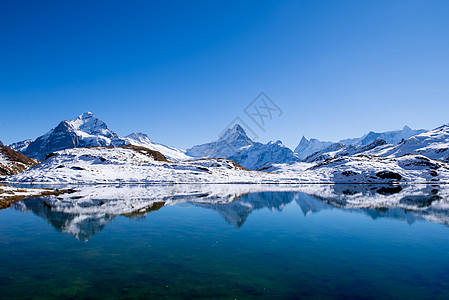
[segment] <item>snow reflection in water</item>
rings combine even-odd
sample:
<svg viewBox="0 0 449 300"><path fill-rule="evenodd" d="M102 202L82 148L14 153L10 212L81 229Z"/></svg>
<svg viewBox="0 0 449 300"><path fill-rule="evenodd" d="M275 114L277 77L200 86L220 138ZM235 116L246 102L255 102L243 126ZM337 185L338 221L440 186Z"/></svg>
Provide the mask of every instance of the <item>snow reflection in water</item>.
<svg viewBox="0 0 449 300"><path fill-rule="evenodd" d="M66 195L27 199L13 205L14 210L31 211L36 215L44 219L59 232L68 233L82 241L88 241L118 215L136 219L145 218L148 213L156 211L166 206L185 204L215 210L230 224L238 228L242 227L252 211L264 208L280 211L288 204L294 201L298 205L305 216L327 209L338 208L368 215L374 219L383 217L401 220L411 224L420 219L449 225L449 187L434 185L413 185L397 186L375 185L335 185L159 185L93 186L77 187L78 192Z"/></svg>

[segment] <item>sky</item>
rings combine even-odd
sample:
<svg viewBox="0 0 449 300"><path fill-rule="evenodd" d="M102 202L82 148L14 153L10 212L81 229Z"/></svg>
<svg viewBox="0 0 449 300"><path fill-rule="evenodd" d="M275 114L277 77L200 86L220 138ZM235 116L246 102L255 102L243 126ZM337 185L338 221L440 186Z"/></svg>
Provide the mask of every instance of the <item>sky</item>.
<svg viewBox="0 0 449 300"><path fill-rule="evenodd" d="M404 127L430 129L449 122L449 1L324 1L18 1L0 1L0 140L6 144L42 135L63 120L73 119L84 112L91 111L122 137L132 132L146 132L153 141L184 149L216 139L230 123L243 122L251 131L250 136L261 142L280 140L293 149L303 135L324 140L337 141L344 138L361 136L371 130L380 132ZM264 103L279 110L266 111L257 96L262 92L270 98ZM258 106L259 112L266 116L262 127L257 116L245 113Z"/></svg>

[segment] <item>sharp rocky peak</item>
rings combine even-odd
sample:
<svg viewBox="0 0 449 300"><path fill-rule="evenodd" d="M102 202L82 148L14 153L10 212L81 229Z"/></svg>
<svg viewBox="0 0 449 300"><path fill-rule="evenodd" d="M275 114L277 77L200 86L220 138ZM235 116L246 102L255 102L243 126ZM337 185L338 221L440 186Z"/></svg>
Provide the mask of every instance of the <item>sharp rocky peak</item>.
<svg viewBox="0 0 449 300"><path fill-rule="evenodd" d="M220 140L230 140L239 139L244 138L242 139L250 140L245 131L238 123L231 128L229 128L221 135Z"/></svg>

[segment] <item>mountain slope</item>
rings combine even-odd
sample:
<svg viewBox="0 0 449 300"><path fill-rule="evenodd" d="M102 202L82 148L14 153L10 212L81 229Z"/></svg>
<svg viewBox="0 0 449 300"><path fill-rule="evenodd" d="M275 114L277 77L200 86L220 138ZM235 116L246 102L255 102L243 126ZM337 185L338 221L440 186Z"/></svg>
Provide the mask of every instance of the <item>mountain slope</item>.
<svg viewBox="0 0 449 300"><path fill-rule="evenodd" d="M33 167L39 163L39 161L35 159L30 158L24 155L5 146L0 146L0 175L12 175L16 174Z"/></svg>

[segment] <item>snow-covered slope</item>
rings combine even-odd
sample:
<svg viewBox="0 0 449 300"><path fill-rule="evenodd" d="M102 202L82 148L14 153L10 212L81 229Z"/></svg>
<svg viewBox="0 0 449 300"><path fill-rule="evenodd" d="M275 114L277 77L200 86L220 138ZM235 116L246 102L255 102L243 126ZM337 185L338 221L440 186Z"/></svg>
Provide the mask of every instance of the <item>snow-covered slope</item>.
<svg viewBox="0 0 449 300"><path fill-rule="evenodd" d="M294 169L290 172L284 168L282 175L286 177L290 174L296 174L301 178L310 182L354 183L408 182L413 183L436 182L445 183L449 183L449 164L441 161L433 160L421 155L407 155L396 158L384 158L375 156L361 155L355 156L345 156L327 160L299 173L295 172Z"/></svg>
<svg viewBox="0 0 449 300"><path fill-rule="evenodd" d="M360 138L353 138L342 140L339 142L347 146L352 145L367 145L373 142L377 139L381 139L390 144L396 144L413 136L424 132L426 131L421 129L419 130L414 130L407 126L404 126L403 129L384 132L379 133L371 131Z"/></svg>
<svg viewBox="0 0 449 300"><path fill-rule="evenodd" d="M125 137L126 142L130 144L144 147L148 148L152 150L158 151L164 155L168 159L172 161L180 161L192 159L192 157L186 155L184 151L171 147L156 143L152 142L149 137L145 134L141 133L133 133Z"/></svg>
<svg viewBox="0 0 449 300"><path fill-rule="evenodd" d="M46 154L56 151L70 148L81 147L110 146L117 146L125 144L125 140L109 129L105 123L97 118L92 113L88 112L79 116L74 120L60 122L59 125L44 135L39 137L34 141L30 143L26 149L22 150L22 153L30 157L42 160L45 159Z"/></svg>
<svg viewBox="0 0 449 300"><path fill-rule="evenodd" d="M325 141L321 141L317 139L312 138L310 139L304 136L303 136L300 142L294 151L298 156L301 160L303 160L308 156L316 152L326 148L333 144L332 142Z"/></svg>
<svg viewBox="0 0 449 300"><path fill-rule="evenodd" d="M133 183L202 183L243 182L257 183L266 182L277 182L280 175L246 170L234 162L226 159L202 159L194 161L179 162L175 163L166 160L159 152L135 146L123 146L114 148L101 147L89 148L76 148L59 151L34 168L6 179L11 182L54 183L116 183L120 182Z"/></svg>
<svg viewBox="0 0 449 300"><path fill-rule="evenodd" d="M251 146L242 148L237 152L233 155L228 158L233 160L245 167L249 169L256 170L262 170L265 166L273 164L284 163L295 161L299 161L299 158L287 147L283 145L281 141L275 142L270 142L266 144L255 142Z"/></svg>
<svg viewBox="0 0 449 300"><path fill-rule="evenodd" d="M38 164L39 162L38 160L30 158L24 155L5 146L0 146L0 175L11 175L16 174L32 167Z"/></svg>
<svg viewBox="0 0 449 300"><path fill-rule="evenodd" d="M283 145L281 141L271 142L264 144L252 141L247 135L243 128L239 125L235 125L233 128L227 129L223 135L216 141L209 143L195 146L187 150L186 154L195 157L220 158L227 158L235 161L244 167L249 169L256 170L268 164L277 163L284 163L292 161L297 161L300 159L289 148Z"/></svg>

